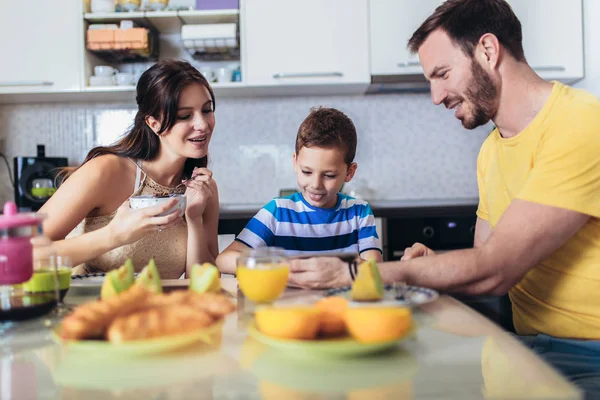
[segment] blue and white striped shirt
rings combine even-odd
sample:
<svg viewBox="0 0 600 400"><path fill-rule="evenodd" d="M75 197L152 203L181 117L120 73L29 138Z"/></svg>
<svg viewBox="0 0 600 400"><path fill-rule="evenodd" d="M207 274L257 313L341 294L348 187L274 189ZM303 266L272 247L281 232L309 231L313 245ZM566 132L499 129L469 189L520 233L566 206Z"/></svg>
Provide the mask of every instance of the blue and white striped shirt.
<svg viewBox="0 0 600 400"><path fill-rule="evenodd" d="M275 198L262 208L249 222L236 239L252 248L269 247L280 247L287 250L288 254L308 253L343 252L361 253L369 250L381 250L381 244L376 229L374 216L370 206L367 202L339 193L337 203L335 207L327 209L315 207L309 204L299 192L286 197Z"/></svg>

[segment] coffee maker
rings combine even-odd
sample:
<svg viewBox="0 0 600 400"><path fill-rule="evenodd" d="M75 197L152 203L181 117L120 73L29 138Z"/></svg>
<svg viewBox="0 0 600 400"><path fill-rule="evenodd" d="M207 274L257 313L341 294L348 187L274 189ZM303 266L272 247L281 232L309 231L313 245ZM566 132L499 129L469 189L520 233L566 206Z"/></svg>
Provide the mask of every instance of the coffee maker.
<svg viewBox="0 0 600 400"><path fill-rule="evenodd" d="M15 203L20 210L31 210L36 211L40 209L43 205L54 193L60 184L60 179L57 179L57 175L61 168L68 166L68 162L67 158L61 157L45 157L45 145L37 145L37 157L14 157L14 191Z"/></svg>

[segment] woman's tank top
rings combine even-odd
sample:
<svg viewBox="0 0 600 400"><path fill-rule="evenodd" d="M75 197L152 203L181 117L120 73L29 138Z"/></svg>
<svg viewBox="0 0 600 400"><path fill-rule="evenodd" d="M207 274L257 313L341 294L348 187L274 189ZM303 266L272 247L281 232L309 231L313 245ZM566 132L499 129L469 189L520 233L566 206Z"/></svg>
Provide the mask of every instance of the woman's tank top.
<svg viewBox="0 0 600 400"><path fill-rule="evenodd" d="M96 258L74 268L73 274L78 274L100 272L106 272L121 266L127 258L131 257L137 273L154 257L161 279L177 279L185 272L187 248L187 226L184 219L181 223L159 232L154 232L131 244L125 245L107 252ZM136 179L132 196L143 195L154 195L161 196L184 193L186 187L171 188L160 185L149 177L141 168L141 161L133 161L136 165ZM86 217L66 238L73 237L105 227L115 217L116 211L104 216Z"/></svg>

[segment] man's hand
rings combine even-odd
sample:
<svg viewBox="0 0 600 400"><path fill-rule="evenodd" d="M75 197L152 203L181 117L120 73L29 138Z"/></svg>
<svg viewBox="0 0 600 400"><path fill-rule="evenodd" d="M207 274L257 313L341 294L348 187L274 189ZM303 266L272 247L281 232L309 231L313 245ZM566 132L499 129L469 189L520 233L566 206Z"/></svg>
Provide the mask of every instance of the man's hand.
<svg viewBox="0 0 600 400"><path fill-rule="evenodd" d="M351 285L352 281L347 263L336 257L315 257L307 259L292 259L290 265L290 272L288 285L305 289L325 289Z"/></svg>
<svg viewBox="0 0 600 400"><path fill-rule="evenodd" d="M435 252L424 245L420 243L414 243L413 246L406 248L402 257L400 261L409 260L415 258L426 256L435 255Z"/></svg>

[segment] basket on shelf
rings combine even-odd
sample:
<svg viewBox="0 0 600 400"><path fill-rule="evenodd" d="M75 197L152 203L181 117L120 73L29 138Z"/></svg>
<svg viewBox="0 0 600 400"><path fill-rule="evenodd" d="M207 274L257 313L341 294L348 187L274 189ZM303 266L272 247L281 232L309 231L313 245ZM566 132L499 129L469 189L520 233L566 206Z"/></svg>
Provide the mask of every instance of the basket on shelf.
<svg viewBox="0 0 600 400"><path fill-rule="evenodd" d="M112 62L142 61L152 59L158 59L158 35L154 32L146 28L131 28L129 29L96 29L87 31L86 49L87 49L106 61Z"/></svg>
<svg viewBox="0 0 600 400"><path fill-rule="evenodd" d="M191 24L182 26L181 35L183 46L195 59L207 60L234 60L239 59L240 52L239 39L239 35L236 23L226 23L224 24L211 24L195 25Z"/></svg>

